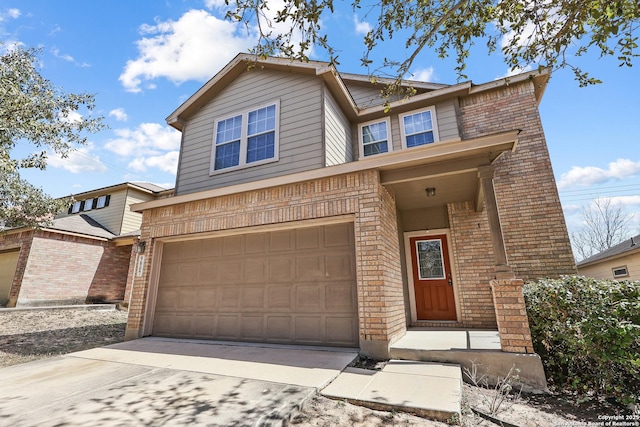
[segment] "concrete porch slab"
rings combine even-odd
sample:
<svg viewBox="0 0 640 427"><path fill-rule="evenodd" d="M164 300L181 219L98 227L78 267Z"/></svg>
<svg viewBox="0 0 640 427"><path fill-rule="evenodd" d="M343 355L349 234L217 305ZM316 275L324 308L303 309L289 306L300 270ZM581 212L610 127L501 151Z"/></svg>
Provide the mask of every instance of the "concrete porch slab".
<svg viewBox="0 0 640 427"><path fill-rule="evenodd" d="M390 346L390 357L396 359L453 364L458 365L471 371L475 365L479 375L486 375L489 383L495 383L498 378L504 378L514 366L517 370L518 382L522 386L524 391L533 392L547 392L546 378L540 357L536 354L521 354L502 352L498 331L475 330L414 328L407 331L406 335ZM467 381L466 374L462 376Z"/></svg>
<svg viewBox="0 0 640 427"><path fill-rule="evenodd" d="M460 414L461 406L462 381L461 372L459 366L430 363L396 360L390 360L386 366L380 371L375 371L356 368L348 368L334 380L331 384L320 392L324 396L337 399L346 399L352 402L377 409L394 409L409 412L439 420L447 420L456 414Z"/></svg>

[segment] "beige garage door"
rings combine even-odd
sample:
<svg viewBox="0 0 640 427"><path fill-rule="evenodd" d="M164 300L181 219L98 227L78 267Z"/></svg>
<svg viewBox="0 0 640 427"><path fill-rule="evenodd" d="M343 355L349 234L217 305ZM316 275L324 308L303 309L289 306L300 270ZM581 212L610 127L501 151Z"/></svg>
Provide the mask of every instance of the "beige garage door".
<svg viewBox="0 0 640 427"><path fill-rule="evenodd" d="M338 224L290 230L248 234L171 243L164 244L156 307L152 334L160 336L243 341L342 346L358 346L358 327L353 224Z"/></svg>
<svg viewBox="0 0 640 427"><path fill-rule="evenodd" d="M20 251L15 249L14 251L0 252L0 305L6 305L14 277Z"/></svg>

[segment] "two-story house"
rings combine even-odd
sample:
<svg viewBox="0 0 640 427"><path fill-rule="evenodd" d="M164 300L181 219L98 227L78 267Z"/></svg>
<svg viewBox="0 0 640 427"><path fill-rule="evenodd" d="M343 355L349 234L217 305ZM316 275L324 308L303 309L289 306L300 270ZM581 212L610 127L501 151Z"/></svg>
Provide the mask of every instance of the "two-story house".
<svg viewBox="0 0 640 427"><path fill-rule="evenodd" d="M125 301L125 291L130 269L131 252L138 239L142 215L131 211L131 205L170 196L174 192L149 183L123 183L74 195L74 202L67 211L57 216L51 223L38 229L28 228L18 228L7 230L0 234L0 304L8 307L83 303L88 302Z"/></svg>
<svg viewBox="0 0 640 427"><path fill-rule="evenodd" d="M174 197L132 206L143 215L141 239L146 245L145 257L138 259L127 328L127 339L150 335L184 338L359 347L362 353L376 357L388 356L389 346L414 326L500 329L503 351L530 353L532 348L521 290L522 281L576 272L537 106L549 80L548 72L534 72L478 85L468 82L451 85L407 81L418 92L409 99L391 100L389 109L380 95L384 79L373 84L367 76L340 73L324 62L299 63L280 58L258 59L241 53L168 117L166 122L183 133Z"/></svg>

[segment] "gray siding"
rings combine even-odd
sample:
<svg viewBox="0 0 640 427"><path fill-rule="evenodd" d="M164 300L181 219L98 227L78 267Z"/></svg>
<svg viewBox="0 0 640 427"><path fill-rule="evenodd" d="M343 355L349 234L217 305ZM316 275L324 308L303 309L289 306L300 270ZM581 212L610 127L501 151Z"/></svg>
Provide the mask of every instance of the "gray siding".
<svg viewBox="0 0 640 427"><path fill-rule="evenodd" d="M452 99L438 104L436 106L436 113L438 129L440 140L446 140L460 138L456 110L456 100Z"/></svg>
<svg viewBox="0 0 640 427"><path fill-rule="evenodd" d="M325 112L325 166L331 166L345 163L353 161L353 150L351 126L349 121L345 115L341 110L330 93L325 90L324 104Z"/></svg>
<svg viewBox="0 0 640 427"><path fill-rule="evenodd" d="M357 85L347 83L348 89L356 105L360 108L371 108L369 107L380 105L384 103L383 99L381 97L381 88L373 86L374 85L369 86Z"/></svg>
<svg viewBox="0 0 640 427"><path fill-rule="evenodd" d="M259 69L253 69L242 74L191 118L183 130L184 134L182 152L178 172L176 195L185 194L284 175L323 167L322 83L316 76ZM279 161L209 176L215 120L275 101L280 100L279 145Z"/></svg>

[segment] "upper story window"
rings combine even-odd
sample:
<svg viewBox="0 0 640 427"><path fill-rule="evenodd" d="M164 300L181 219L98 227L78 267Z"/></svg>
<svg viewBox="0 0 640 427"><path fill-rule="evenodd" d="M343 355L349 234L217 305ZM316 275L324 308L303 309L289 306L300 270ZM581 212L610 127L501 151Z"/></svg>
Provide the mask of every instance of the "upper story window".
<svg viewBox="0 0 640 427"><path fill-rule="evenodd" d="M97 198L96 208L98 209L106 206L107 198L108 196L104 195L106 196L101 196Z"/></svg>
<svg viewBox="0 0 640 427"><path fill-rule="evenodd" d="M402 143L404 148L410 148L435 142L439 139L436 126L435 113L435 108L431 107L420 111L408 113L400 116L400 120L402 136Z"/></svg>
<svg viewBox="0 0 640 427"><path fill-rule="evenodd" d="M361 158L377 154L385 153L392 150L392 146L390 138L390 121L387 117L385 120L366 123L359 125L360 155Z"/></svg>
<svg viewBox="0 0 640 427"><path fill-rule="evenodd" d="M74 213L90 211L90 210L103 208L108 206L110 201L110 195L105 195L95 198L86 199L82 201L76 201L70 206L68 210L68 214L74 214Z"/></svg>
<svg viewBox="0 0 640 427"><path fill-rule="evenodd" d="M278 159L279 101L257 109L251 110L220 120L216 122L213 148L211 173L236 169L279 160Z"/></svg>

